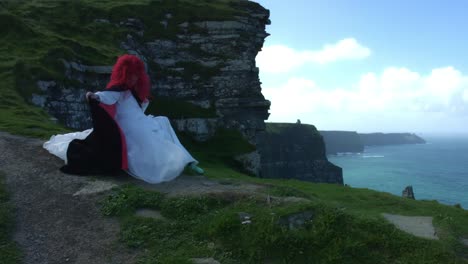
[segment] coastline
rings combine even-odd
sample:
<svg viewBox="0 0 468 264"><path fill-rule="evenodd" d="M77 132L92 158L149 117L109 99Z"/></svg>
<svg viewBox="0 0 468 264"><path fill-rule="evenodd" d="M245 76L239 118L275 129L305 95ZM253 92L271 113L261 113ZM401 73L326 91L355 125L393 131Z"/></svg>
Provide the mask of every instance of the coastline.
<svg viewBox="0 0 468 264"><path fill-rule="evenodd" d="M468 209L468 196L463 190L468 187L468 166L461 163L468 158L468 136L461 136L457 138L438 135L434 137L427 136L427 144L375 146L367 146L362 153L352 153L337 155L327 155L328 159L333 163L343 168L344 183L356 188L366 188L390 193L400 196L403 189L410 184L415 190L416 200L434 200L447 205L461 204L463 208Z"/></svg>

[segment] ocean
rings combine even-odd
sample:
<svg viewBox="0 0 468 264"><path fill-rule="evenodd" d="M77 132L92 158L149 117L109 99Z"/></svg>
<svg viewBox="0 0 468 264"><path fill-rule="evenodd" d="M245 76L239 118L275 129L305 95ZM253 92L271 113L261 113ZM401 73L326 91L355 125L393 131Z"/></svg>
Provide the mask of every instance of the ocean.
<svg viewBox="0 0 468 264"><path fill-rule="evenodd" d="M332 155L328 156L329 161L343 168L344 183L352 187L365 188L387 192L400 196L404 188L409 185L413 186L414 193L417 200L435 200L448 205L460 204L464 209L468 209L468 135L447 136L437 135L423 136L427 143L422 144L384 146L376 146L366 147L363 153L356 154Z"/></svg>

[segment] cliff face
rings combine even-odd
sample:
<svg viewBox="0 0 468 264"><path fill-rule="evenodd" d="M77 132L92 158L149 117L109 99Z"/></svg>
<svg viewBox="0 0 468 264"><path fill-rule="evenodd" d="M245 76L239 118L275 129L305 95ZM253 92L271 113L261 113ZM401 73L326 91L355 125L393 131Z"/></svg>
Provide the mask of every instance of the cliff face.
<svg viewBox="0 0 468 264"><path fill-rule="evenodd" d="M359 134L361 140L366 146L381 145L388 145L409 144L422 144L426 143L425 140L414 134L408 133L371 133L367 134Z"/></svg>
<svg viewBox="0 0 468 264"><path fill-rule="evenodd" d="M84 92L104 89L117 56L126 53L137 55L144 60L152 82L152 93L156 98L148 110L149 114L169 116L176 130L190 135L199 142L209 140L219 128L236 129L251 143L256 143L256 134L265 129L264 121L268 118L269 101L262 95L255 58L267 35L265 25L270 23L268 11L256 3L244 0L218 1L203 0L199 1L178 1L174 0L148 1L138 0L133 2L123 1L59 1L27 5L12 2L7 5L12 18L27 17L17 23L25 27L24 32L35 33L24 37L37 44L37 54L46 54L38 59L24 58L29 63L16 62L17 88L24 97L35 105L44 109L61 123L73 129L80 130L91 127L89 112L84 101ZM248 163L250 172L258 174L259 158L256 152L238 159ZM41 26L43 30L36 30L33 24ZM23 50L18 50L20 56L25 56Z"/></svg>
<svg viewBox="0 0 468 264"><path fill-rule="evenodd" d="M344 153L348 152L353 153L359 153L363 152L365 146L411 144L422 144L426 143L425 140L414 134L408 133L374 133L364 134L351 131L320 131L320 133L323 137L326 147L326 153L329 154L334 155L338 153Z"/></svg>
<svg viewBox="0 0 468 264"><path fill-rule="evenodd" d="M320 133L323 137L326 147L326 154L330 154L334 155L340 152L342 153L346 152L357 153L363 152L364 146L358 133L350 131L320 131Z"/></svg>
<svg viewBox="0 0 468 264"><path fill-rule="evenodd" d="M323 139L314 126L310 125L275 123L267 123L267 128L265 132L258 136L258 149L261 155L261 177L270 178L292 178L314 182L333 183L343 184L342 169L329 162L326 157L325 146Z"/></svg>
<svg viewBox="0 0 468 264"><path fill-rule="evenodd" d="M195 15L186 17L187 21L182 21L177 16L176 6L150 21L143 22L135 11L128 19L112 22L106 17L95 16L93 23L104 23L128 30L125 38L115 40L120 46L122 53L136 54L146 62L152 83L152 93L157 98L184 101L212 111L211 119L187 121L185 117L197 118L197 114L192 112L180 114L175 121L179 129L196 133L200 130L214 130L219 126L238 129L249 139L253 138L258 130L264 130L263 120L267 119L270 102L263 97L258 76L258 69L255 65L255 58L262 45L266 36L265 25L269 23L269 12L257 4L245 1L228 2L239 11L224 21L209 21ZM90 126L89 113L83 101L83 95L86 90L100 90L104 88L112 69L112 65L87 65L57 57L63 62L67 84L59 83L53 80L37 80L37 85L41 93L32 95L32 102L44 108L61 122L74 129L84 129ZM161 36L151 33L155 28L162 30ZM203 131L210 134L214 131Z"/></svg>

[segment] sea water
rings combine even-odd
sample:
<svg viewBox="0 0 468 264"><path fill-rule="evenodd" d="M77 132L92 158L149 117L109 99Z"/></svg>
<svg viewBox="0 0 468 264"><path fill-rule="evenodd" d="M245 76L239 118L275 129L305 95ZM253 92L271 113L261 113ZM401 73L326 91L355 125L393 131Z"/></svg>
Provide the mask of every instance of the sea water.
<svg viewBox="0 0 468 264"><path fill-rule="evenodd" d="M367 188L390 193L401 196L404 187L412 185L416 199L435 200L445 204L461 204L463 208L468 209L468 135L433 135L422 137L428 142L424 144L399 145L385 146L374 146L366 147L363 153L343 155L333 155L327 156L330 162L342 167L344 182L352 187Z"/></svg>

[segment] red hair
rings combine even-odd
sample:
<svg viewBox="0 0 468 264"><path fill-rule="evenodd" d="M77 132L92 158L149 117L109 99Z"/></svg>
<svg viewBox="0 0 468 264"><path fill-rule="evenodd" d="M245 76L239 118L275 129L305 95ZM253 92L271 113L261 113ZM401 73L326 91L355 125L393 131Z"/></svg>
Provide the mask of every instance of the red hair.
<svg viewBox="0 0 468 264"><path fill-rule="evenodd" d="M110 88L114 86L123 86L136 92L137 95L142 102L149 98L150 94L150 83L149 78L145 71L145 67L143 61L136 56L127 54L119 57L117 61L113 67L109 83L107 84L106 88ZM133 87L129 87L128 80L132 75L138 76L138 81Z"/></svg>

